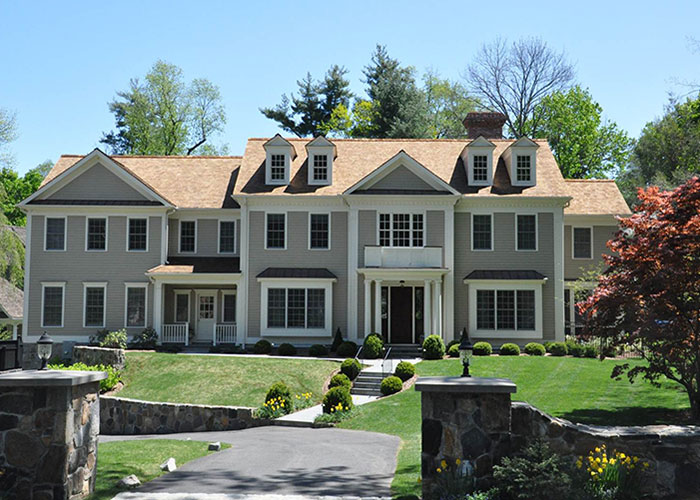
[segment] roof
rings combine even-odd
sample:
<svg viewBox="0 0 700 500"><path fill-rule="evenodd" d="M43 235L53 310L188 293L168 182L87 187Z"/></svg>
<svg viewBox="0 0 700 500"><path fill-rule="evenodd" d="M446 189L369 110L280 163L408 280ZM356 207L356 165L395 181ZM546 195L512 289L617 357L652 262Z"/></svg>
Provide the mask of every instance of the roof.
<svg viewBox="0 0 700 500"><path fill-rule="evenodd" d="M23 316L23 308L24 296L23 291L15 286L7 280L3 278L0 278L0 306L7 314L12 319L21 319Z"/></svg>
<svg viewBox="0 0 700 500"><path fill-rule="evenodd" d="M31 204L36 205L69 205L112 206L162 206L161 202L149 200L86 200L84 199L76 200L56 199L53 198L49 199L36 199L31 201Z"/></svg>
<svg viewBox="0 0 700 500"><path fill-rule="evenodd" d="M564 211L565 215L627 215L632 213L618 188L614 180L604 179L566 179L565 181L569 194L572 198L569 205Z"/></svg>
<svg viewBox="0 0 700 500"><path fill-rule="evenodd" d="M238 208L237 203L230 198L242 157L234 156L149 156L113 155L109 156L129 171L164 198L170 201L179 208ZM44 180L42 186L50 181L82 159L84 155L62 155Z"/></svg>
<svg viewBox="0 0 700 500"><path fill-rule="evenodd" d="M327 269L323 268L268 268L257 275L257 278L279 278L324 279L337 279L336 275Z"/></svg>
<svg viewBox="0 0 700 500"><path fill-rule="evenodd" d="M240 273L240 258L236 257L168 257L168 264L157 266L147 271L148 274L180 274L233 273Z"/></svg>
<svg viewBox="0 0 700 500"><path fill-rule="evenodd" d="M531 270L475 270L465 277L464 280L545 280L548 278L537 271Z"/></svg>

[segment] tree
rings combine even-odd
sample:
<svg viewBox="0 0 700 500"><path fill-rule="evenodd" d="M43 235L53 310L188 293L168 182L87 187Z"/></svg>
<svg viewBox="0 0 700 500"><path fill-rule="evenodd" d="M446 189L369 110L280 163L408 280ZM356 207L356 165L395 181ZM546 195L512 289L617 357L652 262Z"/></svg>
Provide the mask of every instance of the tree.
<svg viewBox="0 0 700 500"><path fill-rule="evenodd" d="M540 125L541 116L537 111L541 100L552 92L566 90L574 80L574 68L566 59L565 54L553 51L545 42L538 38L524 38L510 44L500 38L491 43L482 45L473 63L469 65L465 76L473 93L488 107L495 111L503 113L507 118L506 124L511 134L516 137L531 136Z"/></svg>
<svg viewBox="0 0 700 500"><path fill-rule="evenodd" d="M5 223L22 226L26 224L26 214L16 206L21 201L25 199L36 191L39 187L45 176L44 172L46 161L33 169L30 169L24 176L20 177L16 171L8 167L0 169L0 185L3 195L0 199L0 203L5 220Z"/></svg>
<svg viewBox="0 0 700 500"><path fill-rule="evenodd" d="M424 76L424 90L427 102L429 129L429 136L433 138L462 138L467 136L467 131L462 123L468 112L477 110L480 106L478 100L472 97L464 86L460 83L440 78L438 74L429 70Z"/></svg>
<svg viewBox="0 0 700 500"><path fill-rule="evenodd" d="M639 351L646 363L632 366L628 363L616 365L611 376L616 377L626 374L631 383L638 375L658 386L662 376L676 382L684 388L689 398L693 419L700 419L700 257L700 178L695 177L672 191L662 191L656 187L640 190L636 213L630 217L620 219L621 229L608 244L612 254L604 256L608 268L600 279L599 284L587 301L578 305L586 320L585 333L606 340L614 347L630 347Z"/></svg>
<svg viewBox="0 0 700 500"><path fill-rule="evenodd" d="M558 91L545 96L538 105L533 114L540 117L538 126L534 129L533 136L547 138L564 177L569 178L601 178L617 169L626 165L633 142L624 131L620 130L615 123L602 120L602 107L593 100L591 94L578 85L566 91Z"/></svg>
<svg viewBox="0 0 700 500"><path fill-rule="evenodd" d="M260 108L261 113L268 118L278 122L281 128L300 137L314 137L335 130L347 130L347 124L338 123L339 115L348 109L352 95L349 89L349 82L345 77L348 71L344 68L334 65L326 73L322 81L315 82L309 72L303 80L297 81L298 95L282 96L281 103L272 108Z"/></svg>
<svg viewBox="0 0 700 500"><path fill-rule="evenodd" d="M182 70L177 66L158 60L146 76L143 84L137 79L132 79L128 90L117 92L117 98L108 105L115 118L116 130L104 134L100 142L108 146L112 154L166 155L192 154L206 149L212 152L211 138L222 131L227 120L218 87L205 79L195 79L188 85L184 82Z"/></svg>
<svg viewBox="0 0 700 500"><path fill-rule="evenodd" d="M13 164L14 158L8 150L8 145L15 140L17 136L16 125L16 115L8 110L0 108L0 167L8 167Z"/></svg>

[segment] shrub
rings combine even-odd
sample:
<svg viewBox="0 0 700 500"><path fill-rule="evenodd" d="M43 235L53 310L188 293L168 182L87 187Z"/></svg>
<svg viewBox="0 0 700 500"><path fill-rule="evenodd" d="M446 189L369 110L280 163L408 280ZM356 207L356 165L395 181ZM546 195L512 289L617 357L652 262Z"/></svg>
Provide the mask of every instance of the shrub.
<svg viewBox="0 0 700 500"><path fill-rule="evenodd" d="M47 368L54 370L83 371L102 371L107 373L107 378L100 381L100 392L103 393L114 389L121 380L121 372L110 365L88 365L87 364L80 362L69 365L61 364L49 364Z"/></svg>
<svg viewBox="0 0 700 500"><path fill-rule="evenodd" d="M516 344L512 343L505 343L500 347L499 354L502 356L516 356L520 355L520 348Z"/></svg>
<svg viewBox="0 0 700 500"><path fill-rule="evenodd" d="M278 348L277 354L281 356L294 356L298 353L296 347L289 343L282 343Z"/></svg>
<svg viewBox="0 0 700 500"><path fill-rule="evenodd" d="M455 345L459 345L460 344L460 340L454 339L447 344L446 345L446 351L449 351L450 348Z"/></svg>
<svg viewBox="0 0 700 500"><path fill-rule="evenodd" d="M336 352L341 344L343 343L343 340L340 328L337 328L331 347L330 351L332 352Z"/></svg>
<svg viewBox="0 0 700 500"><path fill-rule="evenodd" d="M445 353L445 345L441 337L437 335L430 335L423 341L423 355L425 359L440 359L444 357Z"/></svg>
<svg viewBox="0 0 700 500"><path fill-rule="evenodd" d="M400 378L396 376L390 376L382 380L380 389L382 394L386 396L399 392L402 388L403 384Z"/></svg>
<svg viewBox="0 0 700 500"><path fill-rule="evenodd" d="M575 343L573 343L567 346L567 348L568 354L572 355L574 357L578 358L583 357L584 351L584 346L581 344Z"/></svg>
<svg viewBox="0 0 700 500"><path fill-rule="evenodd" d="M349 389L345 387L334 387L327 392L324 396L322 404L324 413L333 413L337 411L347 411L353 409L353 404Z"/></svg>
<svg viewBox="0 0 700 500"><path fill-rule="evenodd" d="M481 342L476 342L473 346L473 355L478 356L487 356L491 355L493 351L492 347L490 343L483 341L479 341Z"/></svg>
<svg viewBox="0 0 700 500"><path fill-rule="evenodd" d="M126 349L127 343L127 333L125 329L121 329L116 331L110 332L105 335L99 343L99 347L112 348L117 348Z"/></svg>
<svg viewBox="0 0 700 500"><path fill-rule="evenodd" d="M551 344L549 353L554 356L563 356L567 355L568 351L566 344L563 342L555 342Z"/></svg>
<svg viewBox="0 0 700 500"><path fill-rule="evenodd" d="M291 392L288 386L282 382L275 382L269 389L265 397L265 403L269 403L273 401L281 408L283 414L289 413L293 408L292 403Z"/></svg>
<svg viewBox="0 0 700 500"><path fill-rule="evenodd" d="M415 369L414 365L409 362L405 361L400 361L397 365L393 374L403 381L409 380L411 378L415 375Z"/></svg>
<svg viewBox="0 0 700 500"><path fill-rule="evenodd" d="M454 358L459 357L460 353L459 352L459 344L453 344L447 348L447 355Z"/></svg>
<svg viewBox="0 0 700 500"><path fill-rule="evenodd" d="M337 356L346 358L355 356L357 352L357 344L353 342L349 341L344 341L338 348L336 352Z"/></svg>
<svg viewBox="0 0 700 500"><path fill-rule="evenodd" d="M340 370L341 373L346 375L351 381L355 379L359 374L362 368L361 363L357 360L353 358L348 358L341 363Z"/></svg>
<svg viewBox="0 0 700 500"><path fill-rule="evenodd" d="M316 416L313 423L338 423L352 417L357 411L353 408L354 409L333 411L330 413L322 413Z"/></svg>
<svg viewBox="0 0 700 500"><path fill-rule="evenodd" d="M546 351L544 346L542 344L535 342L531 342L526 344L524 348L525 353L531 356L544 356Z"/></svg>
<svg viewBox="0 0 700 500"><path fill-rule="evenodd" d="M89 344L93 346L100 346L100 345L104 338L108 335L109 331L110 330L104 329L100 329L102 330L97 330L95 334L90 336L89 339Z"/></svg>
<svg viewBox="0 0 700 500"><path fill-rule="evenodd" d="M270 354L272 351L272 344L268 341L264 339L260 339L254 346L253 351L256 354Z"/></svg>
<svg viewBox="0 0 700 500"><path fill-rule="evenodd" d="M319 344L315 344L310 347L309 351L309 355L313 357L317 357L326 356L328 353L328 349L323 345Z"/></svg>
<svg viewBox="0 0 700 500"><path fill-rule="evenodd" d="M158 335L155 329L149 327L146 328L140 333L134 336L131 343L131 347L138 349L155 349L158 339Z"/></svg>
<svg viewBox="0 0 700 500"><path fill-rule="evenodd" d="M548 341L547 342L543 342L545 343L543 344L547 353L551 353L551 347L554 343L555 342Z"/></svg>
<svg viewBox="0 0 700 500"><path fill-rule="evenodd" d="M592 344L588 344L584 346L583 356L586 358L594 358L598 356L599 352L597 348L593 345Z"/></svg>
<svg viewBox="0 0 700 500"><path fill-rule="evenodd" d="M338 373L332 377L329 383L329 389L335 387L345 387L349 390L352 386L352 383L348 376L342 373Z"/></svg>
<svg viewBox="0 0 700 500"><path fill-rule="evenodd" d="M374 333L367 336L364 340L363 348L362 352L364 357L368 359L376 359L381 357L384 345L382 338L379 334Z"/></svg>

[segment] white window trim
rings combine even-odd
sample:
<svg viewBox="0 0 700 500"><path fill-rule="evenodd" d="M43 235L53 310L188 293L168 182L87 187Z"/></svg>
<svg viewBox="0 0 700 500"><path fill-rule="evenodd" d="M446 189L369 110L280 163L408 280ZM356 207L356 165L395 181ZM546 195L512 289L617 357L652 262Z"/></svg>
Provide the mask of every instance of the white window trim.
<svg viewBox="0 0 700 500"><path fill-rule="evenodd" d="M260 314L261 336L290 337L330 337L332 334L332 284L334 280L298 279L259 279L261 286L261 303ZM310 288L325 289L325 309L324 328L289 328L267 327L268 316L267 311L268 307L268 292L270 288L282 288L286 289L295 288L301 288L308 289Z"/></svg>
<svg viewBox="0 0 700 500"><path fill-rule="evenodd" d="M63 328L65 319L65 294L66 282L41 282L41 328ZM44 305L45 297L45 287L58 287L62 288L62 296L61 319L61 325L45 325L44 319L45 303Z"/></svg>
<svg viewBox="0 0 700 500"><path fill-rule="evenodd" d="M49 252L65 252L67 249L67 236L68 222L66 216L44 216L44 251ZM64 219L63 245L63 249L47 249L47 239L48 219Z"/></svg>
<svg viewBox="0 0 700 500"><path fill-rule="evenodd" d="M217 254L230 255L234 255L238 253L236 251L238 242L237 239L238 222L234 219L219 219L217 225ZM233 252L221 252L221 224L225 222L231 222L234 224L233 243Z"/></svg>
<svg viewBox="0 0 700 500"><path fill-rule="evenodd" d="M149 251L150 229L150 218L147 216L135 216L131 217L127 217L126 236L126 251L129 252L146 253ZM144 250L137 249L131 250L129 248L130 224L130 221L135 219L137 220L146 219L146 249Z"/></svg>
<svg viewBox="0 0 700 500"><path fill-rule="evenodd" d="M288 146L278 146L274 147L270 147L266 153L266 185L287 185L289 184L291 164L291 154ZM284 178L280 180L274 180L271 175L272 167L271 163L273 155L283 155L285 159L285 167L284 165L285 173Z"/></svg>
<svg viewBox="0 0 700 500"><path fill-rule="evenodd" d="M519 148L514 147L510 159L511 166L510 164L511 185L518 187L531 187L536 185L536 160L537 156L536 151L531 148L527 147L522 151L518 151ZM517 181L517 160L518 156L530 156L530 181Z"/></svg>
<svg viewBox="0 0 700 500"><path fill-rule="evenodd" d="M180 219L178 225L178 253L183 254L197 254L198 227L197 219ZM194 222L194 251L182 251L182 222Z"/></svg>
<svg viewBox="0 0 700 500"><path fill-rule="evenodd" d="M287 250L288 242L288 216L287 212L279 211L264 212L265 221L264 244L265 250L278 251ZM280 248L281 247L268 247L268 215L284 215L284 246Z"/></svg>
<svg viewBox="0 0 700 500"><path fill-rule="evenodd" d="M423 210L413 210L394 209L390 210L376 210L376 238L377 246L384 248L426 248L427 232L427 211ZM410 215L410 245L405 247L392 245L386 246L382 246L380 243L380 217L382 214L386 214L390 215L390 226L389 230L391 243L393 243L393 229L394 220L393 215L398 214L402 215L405 214ZM423 219L423 245L419 246L413 246L413 215L422 215Z"/></svg>
<svg viewBox="0 0 700 500"><path fill-rule="evenodd" d="M539 248L539 218L537 213L515 213L515 250L519 252L537 252ZM518 246L518 218L521 216L533 216L534 214L535 220L535 249L520 249Z"/></svg>
<svg viewBox="0 0 700 500"><path fill-rule="evenodd" d="M494 251L495 244L494 231L494 213L472 212L471 211L470 231L470 236L469 234L471 251L478 252L489 252ZM479 216L490 216L490 227L491 243L489 249L474 249L474 215ZM516 229L517 232L517 226Z"/></svg>
<svg viewBox="0 0 700 500"><path fill-rule="evenodd" d="M588 261L593 260L594 236L593 226L571 226L571 256L572 260L581 260ZM588 229L590 233L590 257L575 257L575 229Z"/></svg>
<svg viewBox="0 0 700 500"><path fill-rule="evenodd" d="M310 151L307 158L309 175L308 176L308 185L332 185L332 171L333 153L315 153L312 151ZM314 158L317 156L325 156L327 160L326 171L326 180L314 180Z"/></svg>
<svg viewBox="0 0 700 500"><path fill-rule="evenodd" d="M125 282L124 307L124 328L145 328L148 322L148 283L138 282ZM144 325L128 325L128 290L131 288L142 288L145 290L145 294L144 298L145 302L144 309Z"/></svg>
<svg viewBox="0 0 700 500"><path fill-rule="evenodd" d="M475 338L542 339L543 335L543 330L542 326L543 318L542 295L542 283L533 284L519 283L517 280L509 283L469 283L468 302L469 300L469 335ZM517 323L517 291L533 290L535 293L535 330L501 330L495 329L491 330L477 329L477 305L476 300L477 290L512 291L516 291L516 309L515 311ZM494 307L498 308L495 302Z"/></svg>
<svg viewBox="0 0 700 500"><path fill-rule="evenodd" d="M237 301L236 304L236 308L234 309L236 317L236 321L230 322L226 322L224 318L225 302L225 296L236 296L237 294L236 290L222 290L221 297L221 312L220 316L221 324L233 325L237 323ZM236 297L236 301L238 300Z"/></svg>
<svg viewBox="0 0 700 500"><path fill-rule="evenodd" d="M183 322L177 320L177 295L183 295L187 296L187 321L183 323L190 323L191 317L191 289L175 289L174 292L173 317L173 323L178 324L182 324Z"/></svg>
<svg viewBox="0 0 700 500"><path fill-rule="evenodd" d="M105 216L103 217L99 217L85 216L85 252L92 252L103 253L108 251L109 235L109 217ZM97 249L88 249L89 224L89 220L97 220L101 219L105 220L105 247L103 250Z"/></svg>
<svg viewBox="0 0 700 500"><path fill-rule="evenodd" d="M106 320L107 294L107 282L83 282L83 319L82 324L83 328L105 328ZM86 308L87 288L103 288L103 315L102 320L103 320L101 325L86 325Z"/></svg>
<svg viewBox="0 0 700 500"><path fill-rule="evenodd" d="M480 147L482 148L476 147L470 147L468 154L468 184L472 186L490 186L493 182L493 148L489 147ZM484 181L474 179L474 156L487 156L487 179Z"/></svg>
<svg viewBox="0 0 700 500"><path fill-rule="evenodd" d="M307 220L308 222L308 249L311 251L331 251L331 212L309 212ZM327 215L328 219L328 247L324 248L312 248L311 243L311 215Z"/></svg>

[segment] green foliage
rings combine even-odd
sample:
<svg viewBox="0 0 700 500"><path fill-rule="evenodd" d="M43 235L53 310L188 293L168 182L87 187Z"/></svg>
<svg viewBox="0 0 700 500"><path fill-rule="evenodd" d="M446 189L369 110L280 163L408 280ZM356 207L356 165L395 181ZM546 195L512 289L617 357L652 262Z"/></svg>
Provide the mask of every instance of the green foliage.
<svg viewBox="0 0 700 500"><path fill-rule="evenodd" d="M309 355L313 357L320 357L328 355L328 350L324 345L318 344L313 344L309 349Z"/></svg>
<svg viewBox="0 0 700 500"><path fill-rule="evenodd" d="M14 158L8 150L8 144L14 141L17 137L16 114L4 108L0 108L0 168L11 167L14 162Z"/></svg>
<svg viewBox="0 0 700 500"><path fill-rule="evenodd" d="M384 347L384 343L380 335L376 333L372 333L364 339L363 349L362 353L365 358L370 359L376 359L381 357Z"/></svg>
<svg viewBox="0 0 700 500"><path fill-rule="evenodd" d="M87 365L81 362L80 362L69 365L61 364L49 364L47 368L54 370L85 371L101 371L107 373L107 378L100 381L100 392L102 393L110 391L116 387L121 380L122 372L109 365Z"/></svg>
<svg viewBox="0 0 700 500"><path fill-rule="evenodd" d="M18 288L22 290L24 282L24 271L25 249L24 245L15 232L10 228L4 225L4 216L0 214L0 276L8 281Z"/></svg>
<svg viewBox="0 0 700 500"><path fill-rule="evenodd" d="M357 353L358 348L357 344L351 341L345 341L341 343L336 352L338 357L354 357Z"/></svg>
<svg viewBox="0 0 700 500"><path fill-rule="evenodd" d="M269 389L265 397L265 403L272 404L279 407L283 415L291 412L293 408L290 388L284 383L280 381L273 384Z"/></svg>
<svg viewBox="0 0 700 500"><path fill-rule="evenodd" d="M26 225L26 214L16 205L20 202L28 197L38 189L45 176L46 164L50 169L53 165L52 161L47 161L34 168L29 170L24 176L20 177L16 171L9 167L5 167L0 170L0 184L4 193L0 200L8 224L22 226Z"/></svg>
<svg viewBox="0 0 700 500"><path fill-rule="evenodd" d="M261 339L254 344L253 351L256 354L270 354L273 348L272 344L268 341L264 339Z"/></svg>
<svg viewBox="0 0 700 500"><path fill-rule="evenodd" d="M543 343L543 344L547 353L551 353L551 348L554 343L555 342L549 341L547 341Z"/></svg>
<svg viewBox="0 0 700 500"><path fill-rule="evenodd" d="M531 356L544 356L546 351L544 346L542 344L535 342L531 342L526 344L524 348L525 353Z"/></svg>
<svg viewBox="0 0 700 500"><path fill-rule="evenodd" d="M442 500L475 500L471 494L475 486L475 479L472 474L474 469L468 466L468 463L458 459L454 461L446 459L442 459L436 469L436 473L433 477L432 491L430 497Z"/></svg>
<svg viewBox="0 0 700 500"><path fill-rule="evenodd" d="M348 376L342 373L338 373L332 377L329 383L329 389L335 387L346 387L349 391L352 386L352 382Z"/></svg>
<svg viewBox="0 0 700 500"><path fill-rule="evenodd" d="M459 344L453 344L447 348L447 355L454 358L459 357L460 354L459 349Z"/></svg>
<svg viewBox="0 0 700 500"><path fill-rule="evenodd" d="M568 354L568 348L565 342L555 342L550 345L549 353L554 356L564 356Z"/></svg>
<svg viewBox="0 0 700 500"><path fill-rule="evenodd" d="M146 328L140 333L134 336L131 343L131 347L137 349L153 349L156 347L158 339L158 335L155 329L149 327Z"/></svg>
<svg viewBox="0 0 700 500"><path fill-rule="evenodd" d="M567 353L572 356L578 358L583 357L584 351L584 346L580 343L573 341L566 341L567 349Z"/></svg>
<svg viewBox="0 0 700 500"><path fill-rule="evenodd" d="M493 349L490 343L483 341L479 341L481 342L476 342L473 346L473 355L478 356L489 356L493 353Z"/></svg>
<svg viewBox="0 0 700 500"><path fill-rule="evenodd" d="M415 368L413 364L407 361L402 361L397 364L395 369L394 374L403 381L409 380L411 378L415 375Z"/></svg>
<svg viewBox="0 0 700 500"><path fill-rule="evenodd" d="M588 344L584 345L583 357L588 358L596 358L599 354L599 349L597 349L595 345L591 344Z"/></svg>
<svg viewBox="0 0 700 500"><path fill-rule="evenodd" d="M314 418L314 423L320 423L324 424L333 423L338 423L349 419L353 417L357 414L357 410L354 408L347 410L335 410L330 413L322 413Z"/></svg>
<svg viewBox="0 0 700 500"><path fill-rule="evenodd" d="M127 345L127 333L125 329L120 329L120 330L108 332L99 340L99 346L107 348L115 348L126 349Z"/></svg>
<svg viewBox="0 0 700 500"><path fill-rule="evenodd" d="M353 408L353 404L351 395L349 389L345 387L339 386L330 389L324 396L322 404L324 413L333 413L337 411L348 411Z"/></svg>
<svg viewBox="0 0 700 500"><path fill-rule="evenodd" d="M346 375L350 380L354 380L359 374L362 368L361 363L357 360L353 358L349 358L344 360L341 364L340 368L340 372Z"/></svg>
<svg viewBox="0 0 700 500"><path fill-rule="evenodd" d="M502 356L516 356L520 355L520 348L516 344L512 343L505 343L500 347L499 354Z"/></svg>
<svg viewBox="0 0 700 500"><path fill-rule="evenodd" d="M282 343L278 348L277 353L278 355L283 356L294 356L298 353L296 347L289 343Z"/></svg>
<svg viewBox="0 0 700 500"><path fill-rule="evenodd" d="M386 396L400 392L403 386L402 380L397 376L390 376L382 380L380 388L381 393Z"/></svg>
<svg viewBox="0 0 700 500"><path fill-rule="evenodd" d="M338 350L339 346L343 343L343 340L340 328L337 328L335 334L331 347L330 351L334 353Z"/></svg>
<svg viewBox="0 0 700 500"><path fill-rule="evenodd" d="M441 337L437 335L430 335L425 338L423 345L423 357L426 359L442 359L445 354L445 345Z"/></svg>
<svg viewBox="0 0 700 500"><path fill-rule="evenodd" d="M467 136L467 131L462 122L469 112L476 111L479 106L479 102L469 94L467 90L461 83L443 79L434 71L429 71L423 76L424 88L428 110L427 114L429 126L428 136L432 138L463 138Z"/></svg>

